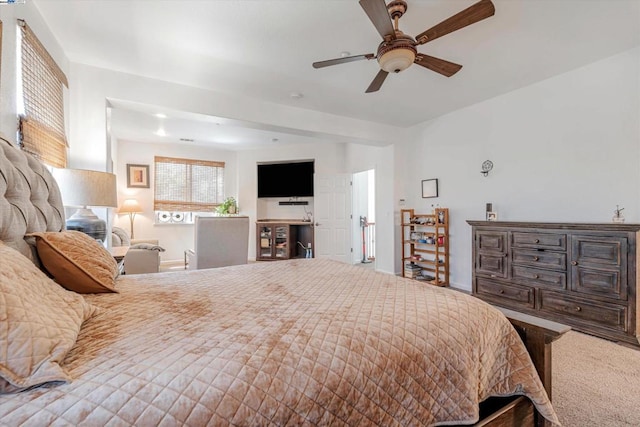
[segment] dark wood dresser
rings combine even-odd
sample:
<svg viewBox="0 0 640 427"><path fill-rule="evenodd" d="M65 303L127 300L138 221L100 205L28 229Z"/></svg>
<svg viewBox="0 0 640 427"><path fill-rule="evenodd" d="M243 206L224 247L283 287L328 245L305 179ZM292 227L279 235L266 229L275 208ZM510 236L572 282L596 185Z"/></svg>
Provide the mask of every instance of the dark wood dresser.
<svg viewBox="0 0 640 427"><path fill-rule="evenodd" d="M640 327L637 309L640 298L637 292L638 272L638 257L637 246L640 224L543 223L467 221L472 226L473 246L473 294L490 303L571 325L574 329L612 340L639 345Z"/></svg>

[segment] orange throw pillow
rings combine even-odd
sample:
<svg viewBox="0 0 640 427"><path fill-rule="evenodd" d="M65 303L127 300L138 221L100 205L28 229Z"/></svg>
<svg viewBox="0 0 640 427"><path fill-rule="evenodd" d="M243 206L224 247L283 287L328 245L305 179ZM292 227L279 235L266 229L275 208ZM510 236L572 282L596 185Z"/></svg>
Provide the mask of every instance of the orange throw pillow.
<svg viewBox="0 0 640 427"><path fill-rule="evenodd" d="M63 231L61 232L40 232L26 235L35 237L37 252L43 266L56 282L65 288L80 293L93 293L116 292L115 285L115 279L119 273L117 263L108 251L98 242L86 234L78 231Z"/></svg>

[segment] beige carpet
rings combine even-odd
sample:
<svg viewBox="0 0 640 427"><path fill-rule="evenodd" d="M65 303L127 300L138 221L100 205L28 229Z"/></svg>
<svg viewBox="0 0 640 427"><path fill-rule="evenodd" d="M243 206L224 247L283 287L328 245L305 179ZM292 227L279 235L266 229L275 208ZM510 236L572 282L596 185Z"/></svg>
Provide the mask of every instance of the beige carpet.
<svg viewBox="0 0 640 427"><path fill-rule="evenodd" d="M567 427L577 427L640 426L640 351L587 335L571 331L553 344L553 404L562 423Z"/></svg>

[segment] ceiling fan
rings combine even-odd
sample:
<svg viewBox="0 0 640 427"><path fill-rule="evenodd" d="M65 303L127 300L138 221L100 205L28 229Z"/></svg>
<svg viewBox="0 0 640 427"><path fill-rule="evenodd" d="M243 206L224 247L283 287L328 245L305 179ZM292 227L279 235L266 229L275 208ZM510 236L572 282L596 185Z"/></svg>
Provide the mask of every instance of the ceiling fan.
<svg viewBox="0 0 640 427"><path fill-rule="evenodd" d="M419 53L416 47L480 21L494 15L495 8L491 0L482 0L419 34L414 38L403 33L398 27L398 22L407 10L407 3L403 0L394 0L387 4L382 0L359 0L360 4L383 39L378 47L376 55L372 53L361 55L350 56L316 62L312 64L315 69L365 59L369 60L376 58L381 68L367 89L366 93L378 91L390 72L398 73L404 70L414 63L446 76L450 77L460 70L463 66L445 60Z"/></svg>

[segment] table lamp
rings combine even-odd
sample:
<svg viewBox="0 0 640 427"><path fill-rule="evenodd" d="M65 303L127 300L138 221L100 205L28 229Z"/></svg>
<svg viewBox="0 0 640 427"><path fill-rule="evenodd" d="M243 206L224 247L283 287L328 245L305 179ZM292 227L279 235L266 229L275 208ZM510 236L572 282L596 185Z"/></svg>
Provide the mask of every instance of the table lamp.
<svg viewBox="0 0 640 427"><path fill-rule="evenodd" d="M79 208L66 222L66 229L81 231L102 242L106 237L106 222L98 217L89 207L117 207L116 177L113 173L76 169L53 169L53 175L57 182L60 189L64 205Z"/></svg>
<svg viewBox="0 0 640 427"><path fill-rule="evenodd" d="M136 213L144 212L136 199L126 199L123 204L118 211L119 214L128 214L130 219L130 231L131 239L135 238L134 237L134 221Z"/></svg>

